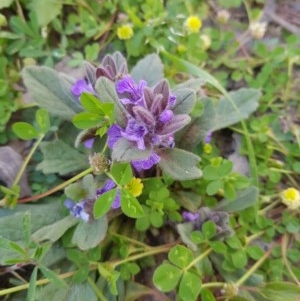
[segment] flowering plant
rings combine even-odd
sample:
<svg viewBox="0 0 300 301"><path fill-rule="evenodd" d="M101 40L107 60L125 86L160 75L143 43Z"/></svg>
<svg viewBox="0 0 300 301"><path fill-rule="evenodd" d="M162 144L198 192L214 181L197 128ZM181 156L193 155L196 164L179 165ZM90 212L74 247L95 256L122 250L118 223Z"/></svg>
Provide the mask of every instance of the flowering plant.
<svg viewBox="0 0 300 301"><path fill-rule="evenodd" d="M84 290L90 300L131 300L151 294L162 299L162 292L168 293L175 290L179 300L215 300L214 296L222 294L229 300L240 300L252 294L240 286L245 283L249 286L261 286L252 295L268 294L272 287L265 285L259 274L255 274L255 269L247 271L248 256L257 260L257 268L269 255L273 248L267 248L266 255L258 245L251 244L260 234L245 237L244 243L238 235L239 227L232 220L231 215L257 206L258 190L251 182L257 180L255 170L251 170L251 179L234 171L233 162L221 157L212 141L216 132L241 121L256 109L260 93L254 89L241 89L228 94L213 77L201 69L162 51L165 56L194 75L184 82L172 85L164 77L162 61L157 54L150 54L136 64L129 73L126 59L118 52L105 56L98 67L86 61L84 67L85 73L82 78L76 79L46 67L26 67L23 71L24 82L32 98L42 108L37 111L34 125L17 122L14 126L15 133L25 139L37 138L36 145L41 147L43 159L37 167L45 173L57 173L70 178L47 193L43 193L42 198L64 188L64 194L55 202L44 205L43 209L57 211L47 226L36 227L28 242L30 246L25 252L29 262L34 265L30 294L35 286L37 269L54 282L38 292L41 298L58 287L61 298L68 298L78 290ZM153 282L157 290L152 290L138 282L145 275L148 263L144 259L160 253L168 253L168 257L157 266L153 274ZM48 250L63 245L66 251L50 263L44 261ZM211 85L225 95L212 100L205 94L204 85ZM57 264L60 260L66 260L66 267L61 267L59 276L49 270L49 266ZM6 202L13 205L17 198L17 189L7 190ZM42 142L54 122L57 126L55 139ZM73 139L70 145L59 130L66 124L68 128L68 137ZM30 218L25 215L24 224L30 224ZM218 279L214 279L214 269L218 270ZM71 283L62 279L73 276ZM153 237L152 242L147 238L146 233ZM248 139L247 147L253 147Z"/></svg>

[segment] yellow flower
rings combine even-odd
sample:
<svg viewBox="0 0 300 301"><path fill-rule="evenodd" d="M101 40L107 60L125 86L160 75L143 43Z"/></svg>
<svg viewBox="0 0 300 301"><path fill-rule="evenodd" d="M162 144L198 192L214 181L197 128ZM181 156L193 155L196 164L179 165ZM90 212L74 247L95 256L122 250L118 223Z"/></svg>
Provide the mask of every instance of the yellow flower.
<svg viewBox="0 0 300 301"><path fill-rule="evenodd" d="M140 195L142 193L143 187L143 183L141 183L141 179L133 177L130 181L125 187L132 195L136 197Z"/></svg>
<svg viewBox="0 0 300 301"><path fill-rule="evenodd" d="M211 154L212 150L212 148L211 144L207 143L205 143L203 149L204 153L209 154Z"/></svg>
<svg viewBox="0 0 300 301"><path fill-rule="evenodd" d="M293 188L289 188L285 190L284 190L281 195L282 199L282 203L284 204L290 209L294 210L300 207L300 193L297 189Z"/></svg>
<svg viewBox="0 0 300 301"><path fill-rule="evenodd" d="M191 32L197 33L201 27L202 26L202 22L201 19L196 16L192 16L188 17L185 23L185 25L188 31Z"/></svg>
<svg viewBox="0 0 300 301"><path fill-rule="evenodd" d="M132 27L128 24L124 24L126 25L122 25L118 27L117 31L117 35L120 40L126 40L130 39L133 35L133 32L134 34Z"/></svg>

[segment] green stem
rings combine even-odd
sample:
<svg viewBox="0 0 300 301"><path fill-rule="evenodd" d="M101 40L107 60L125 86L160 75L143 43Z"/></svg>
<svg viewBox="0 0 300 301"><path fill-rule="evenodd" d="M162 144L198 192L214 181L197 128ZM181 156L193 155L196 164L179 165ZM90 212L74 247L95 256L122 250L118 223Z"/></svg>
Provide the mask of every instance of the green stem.
<svg viewBox="0 0 300 301"><path fill-rule="evenodd" d="M21 168L18 173L14 181L12 186L13 186L17 185L21 178L28 164L34 153L43 139L45 135L41 135L35 143L33 147L31 149L29 153L23 163Z"/></svg>
<svg viewBox="0 0 300 301"><path fill-rule="evenodd" d="M265 233L264 231L260 231L260 232L254 234L250 236L246 237L246 245L250 244L249 243L263 235Z"/></svg>
<svg viewBox="0 0 300 301"><path fill-rule="evenodd" d="M234 284L238 287L241 286L263 263L270 255L272 251L273 248L271 248L253 265L238 281Z"/></svg>
<svg viewBox="0 0 300 301"><path fill-rule="evenodd" d="M120 260L112 263L111 264L114 270L117 266L118 266L125 263L130 261L134 261L141 258L146 257L157 254L161 253L165 253L169 251L171 246L175 245L173 244L169 244L167 245L156 247L151 248L150 250L139 254L133 255L125 259Z"/></svg>
<svg viewBox="0 0 300 301"><path fill-rule="evenodd" d="M205 283L201 285L201 288L209 288L220 287L224 287L226 283L222 282L212 282L210 283Z"/></svg>
<svg viewBox="0 0 300 301"><path fill-rule="evenodd" d="M204 252L201 254L190 263L185 269L185 270L189 270L192 267L197 263L202 260L207 256L209 255L212 250L212 248L207 249L205 252Z"/></svg>
<svg viewBox="0 0 300 301"><path fill-rule="evenodd" d="M136 240L120 234L110 231L110 233L111 235L122 239L126 241L130 242L135 245L140 246L146 249L150 247L148 245Z"/></svg>
<svg viewBox="0 0 300 301"><path fill-rule="evenodd" d="M10 294L20 291L25 290L29 288L29 283L27 283L22 285L21 285L6 289L0 291L0 296L4 296ZM38 286L50 283L52 281L47 278L39 280L37 280L35 285ZM59 275L59 278L63 279L72 277L75 273L77 271L71 271L73 272L68 272L64 274Z"/></svg>
<svg viewBox="0 0 300 301"><path fill-rule="evenodd" d="M99 289L95 283L91 278L92 277L88 277L87 280L94 291L98 297L101 301L107 301L107 299Z"/></svg>
<svg viewBox="0 0 300 301"><path fill-rule="evenodd" d="M22 203L34 201L42 198L52 194L60 190L61 190L70 184L78 180L88 174L94 171L92 167L89 167L89 168L85 170L73 177L61 184L49 190L44 193L30 197L19 200L19 203Z"/></svg>
<svg viewBox="0 0 300 301"><path fill-rule="evenodd" d="M258 214L262 214L261 215L265 214L265 212L277 206L280 202L280 200L277 200L273 202L269 205L262 209L258 211Z"/></svg>

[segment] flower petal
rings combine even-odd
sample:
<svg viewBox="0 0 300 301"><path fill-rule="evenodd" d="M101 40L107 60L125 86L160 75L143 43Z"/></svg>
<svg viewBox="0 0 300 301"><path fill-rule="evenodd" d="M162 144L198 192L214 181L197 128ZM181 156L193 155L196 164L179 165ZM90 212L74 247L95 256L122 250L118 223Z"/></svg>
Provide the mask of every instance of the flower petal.
<svg viewBox="0 0 300 301"><path fill-rule="evenodd" d="M163 127L161 132L157 134L161 135L165 135L174 133L178 131L182 128L187 124L189 123L191 119L190 116L189 116L185 114L178 114L180 115L175 115L170 123L167 124Z"/></svg>
<svg viewBox="0 0 300 301"><path fill-rule="evenodd" d="M150 169L152 167L157 164L160 160L160 158L157 154L153 152L148 158L140 160L134 161L132 161L132 164L137 171L146 170Z"/></svg>
<svg viewBox="0 0 300 301"><path fill-rule="evenodd" d="M122 137L121 133L121 129L122 130L120 126L116 124L114 124L109 128L107 132L108 136L108 142L107 140L108 147L112 149L117 141Z"/></svg>

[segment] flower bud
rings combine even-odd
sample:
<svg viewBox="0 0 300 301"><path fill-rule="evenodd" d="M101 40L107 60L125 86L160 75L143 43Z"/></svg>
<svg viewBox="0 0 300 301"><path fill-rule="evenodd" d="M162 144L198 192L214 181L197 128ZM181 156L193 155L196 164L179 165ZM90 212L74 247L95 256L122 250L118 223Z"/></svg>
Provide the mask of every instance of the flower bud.
<svg viewBox="0 0 300 301"><path fill-rule="evenodd" d="M253 38L258 39L262 39L264 36L266 32L267 28L267 23L265 22L251 22L249 28L250 32Z"/></svg>
<svg viewBox="0 0 300 301"><path fill-rule="evenodd" d="M218 10L217 17L217 21L222 24L227 24L230 17L230 14L228 10L223 9L219 11Z"/></svg>
<svg viewBox="0 0 300 301"><path fill-rule="evenodd" d="M91 166L93 169L93 173L97 175L98 174L100 174L107 170L109 166L109 161L105 158L106 157L102 154L93 153L95 154L89 157L89 162Z"/></svg>
<svg viewBox="0 0 300 301"><path fill-rule="evenodd" d="M7 21L6 17L2 14L0 14L0 27L3 27L7 25Z"/></svg>

